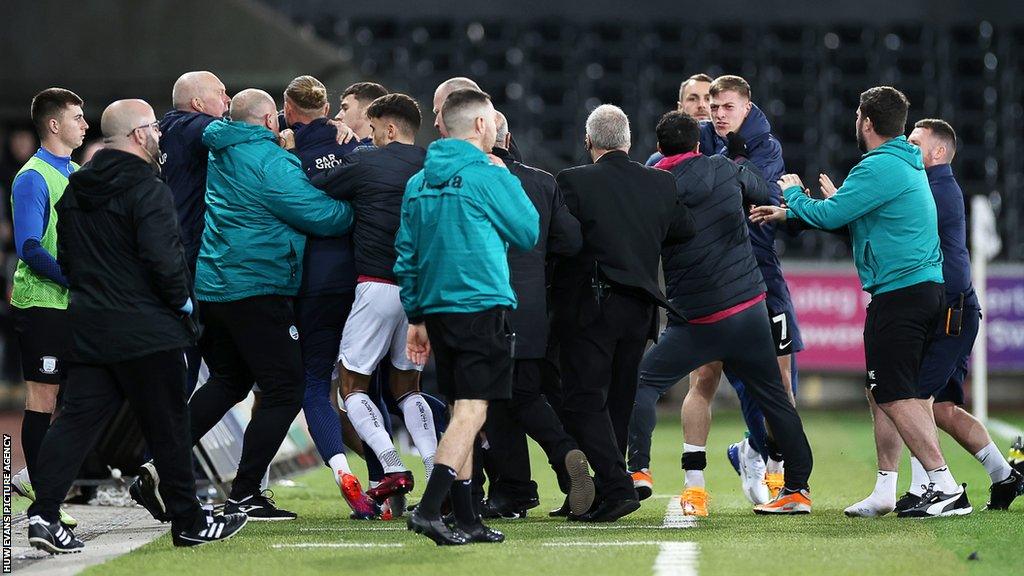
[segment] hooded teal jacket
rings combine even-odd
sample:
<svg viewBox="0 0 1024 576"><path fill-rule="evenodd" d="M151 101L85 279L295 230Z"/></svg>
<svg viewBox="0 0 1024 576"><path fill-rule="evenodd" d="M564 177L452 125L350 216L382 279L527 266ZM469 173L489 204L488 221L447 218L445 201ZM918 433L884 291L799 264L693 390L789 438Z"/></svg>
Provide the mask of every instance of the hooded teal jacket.
<svg viewBox="0 0 1024 576"><path fill-rule="evenodd" d="M423 169L411 177L407 184L402 206L400 227L396 239L397 260L394 269L399 285L403 306L412 323L418 323L424 314L477 312L496 307L516 308L517 300L510 283L507 250L509 245L524 251L534 248L539 234L539 215L517 179L505 168L492 165L485 154L469 142L448 138L436 141L429 146Z"/></svg>
<svg viewBox="0 0 1024 576"><path fill-rule="evenodd" d="M212 122L203 132L203 143L209 150L206 196L207 209L196 274L196 294L199 300L218 302L233 301L261 295L295 296L299 288L306 235L335 236L345 233L351 226L353 217L349 204L331 199L310 184L297 157L279 147L274 133L264 127L235 121L219 120Z"/></svg>
<svg viewBox="0 0 1024 576"><path fill-rule="evenodd" d="M849 174L834 196L824 201L808 198L797 185L783 191L789 210L788 217L795 216L818 228L831 230L849 226L856 266L864 290L875 295L926 282L943 283L942 262L935 201L931 193L919 148L900 136L889 141L865 154Z"/></svg>

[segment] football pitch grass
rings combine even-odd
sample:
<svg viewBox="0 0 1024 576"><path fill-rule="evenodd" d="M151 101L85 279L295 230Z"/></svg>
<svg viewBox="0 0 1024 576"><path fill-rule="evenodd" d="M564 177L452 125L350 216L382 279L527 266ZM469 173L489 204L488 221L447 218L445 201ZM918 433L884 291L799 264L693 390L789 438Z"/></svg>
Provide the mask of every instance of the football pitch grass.
<svg viewBox="0 0 1024 576"><path fill-rule="evenodd" d="M947 437L942 444L956 479L967 483L974 512L967 517L920 520L845 518L841 510L871 492L876 472L869 415L864 412L805 412L804 420L814 452L815 468L811 479L813 514L793 517L757 517L739 491L739 479L724 457L728 444L742 438L743 424L736 412L717 413L709 443L708 486L712 496L710 517L684 528L663 528L667 510L681 489L679 418L666 416L659 421L653 449L654 495L636 512L614 524L580 524L547 517L547 511L561 504L562 498L541 452L532 444L534 479L540 484L541 504L524 520L498 520L491 523L507 535L505 544L438 547L423 537L404 531L404 521L364 522L351 520L329 472L322 468L294 479L295 487L274 487L277 504L300 514L296 522L251 523L233 540L193 549L173 549L167 535L127 555L89 570L90 575L189 574L253 574L436 575L500 575L694 574L707 575L743 574L880 575L1024 574L1024 497L1017 500L1008 512L984 511L990 481L981 466ZM910 481L906 456L900 474L901 493ZM1005 414L1002 418L1020 427L1024 414ZM362 461L353 457L358 475L366 479ZM420 482L410 501L417 501L423 487ZM1004 454L1009 440L996 437ZM405 456L406 464L415 464L415 457Z"/></svg>

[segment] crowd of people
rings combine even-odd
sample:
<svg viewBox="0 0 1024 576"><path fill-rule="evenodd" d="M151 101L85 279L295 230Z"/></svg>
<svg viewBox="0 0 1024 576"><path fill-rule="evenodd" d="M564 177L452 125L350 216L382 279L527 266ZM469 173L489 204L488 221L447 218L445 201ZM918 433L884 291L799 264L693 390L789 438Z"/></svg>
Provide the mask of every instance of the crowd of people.
<svg viewBox="0 0 1024 576"><path fill-rule="evenodd" d="M838 188L823 174L816 194L785 169L782 148L743 77L695 75L682 82L678 105L654 126L659 148L646 165L630 160L631 124L620 108L604 103L588 114L583 143L593 163L550 174L525 164L508 121L474 80L457 76L438 85L431 106L439 138L424 149L414 143L424 117L415 99L366 81L347 87L333 119L327 88L311 75L292 79L279 102L254 87L230 95L215 74L200 71L183 74L172 87L173 109L158 120L150 104L129 98L108 104L99 123L104 146L81 168L69 159L89 130L78 95L55 87L36 94L30 112L42 144L13 182L14 237L20 260L12 294L28 390L22 440L28 466L14 479L17 492L34 500L28 512L30 543L53 554L79 551L76 522L60 507L86 454L124 401L135 411L152 460L142 466L129 494L158 520L169 521L175 546L192 546L232 537L248 522L296 519L265 490L268 467L300 410L319 453L356 520L405 518L409 529L445 546L505 540L484 519L521 517L540 504L525 442L528 436L542 447L566 500L550 515L580 522L613 522L639 509L654 487L650 452L658 398L689 374L683 407L683 515L710 515L705 471L712 399L723 373L738 394L749 434L726 451L756 514L810 514L812 453L797 408L797 353L804 347L774 237L813 228L849 236L864 290L872 295L865 326L866 392L874 420L879 472L874 493L844 511L849 516L933 517L968 514L973 508L939 451L938 425L980 461L993 479L988 509L1005 509L1024 489L1024 476L1004 459L981 423L961 408L968 359L981 311L971 284L963 196L949 166L959 144L951 126L939 119L922 120L904 137L910 103L898 89L882 85L862 93L854 124L863 158ZM227 501L216 511L201 507L196 495L191 448L252 390L256 399ZM416 482L391 437L391 416L401 419L425 468L423 497L413 508L404 501ZM897 501L897 471L904 443L912 454L912 487ZM367 460L367 489L349 466L345 444ZM433 359L437 392L421 390L421 371ZM64 386L62 406L53 422L58 386ZM210 375L199 385L202 362Z"/></svg>

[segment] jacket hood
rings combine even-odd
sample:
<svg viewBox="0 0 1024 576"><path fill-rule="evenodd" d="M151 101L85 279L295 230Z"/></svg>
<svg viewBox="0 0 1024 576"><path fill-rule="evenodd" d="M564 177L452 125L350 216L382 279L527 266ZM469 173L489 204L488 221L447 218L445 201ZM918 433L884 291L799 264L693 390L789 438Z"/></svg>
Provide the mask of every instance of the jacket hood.
<svg viewBox="0 0 1024 576"><path fill-rule="evenodd" d="M866 158L874 156L887 155L893 156L905 162L916 170L925 170L920 149L916 146L908 142L905 136L899 136L888 141L873 150L866 153L863 157Z"/></svg>
<svg viewBox="0 0 1024 576"><path fill-rule="evenodd" d="M760 136L771 133L771 125L763 111L755 104L752 104L751 109L740 128L740 135L748 142Z"/></svg>
<svg viewBox="0 0 1024 576"><path fill-rule="evenodd" d="M164 132L177 128L182 128L198 120L213 118L212 116L204 113L189 111L184 111L176 109L171 109L160 119L161 131Z"/></svg>
<svg viewBox="0 0 1024 576"><path fill-rule="evenodd" d="M296 123L292 128L295 134L296 148L306 148L336 144L337 138L337 129L334 125L330 124L327 118L318 118L307 124Z"/></svg>
<svg viewBox="0 0 1024 576"><path fill-rule="evenodd" d="M488 164L488 159L484 153L469 142L452 138L444 138L434 142L428 147L424 164L424 174L427 184L434 187L440 186L468 165L479 163Z"/></svg>
<svg viewBox="0 0 1024 576"><path fill-rule="evenodd" d="M133 188L142 182L153 179L156 175L155 169L148 162L133 154L115 149L100 149L91 161L70 176L68 191L72 193L77 204L83 209L88 211L102 206L111 199Z"/></svg>
<svg viewBox="0 0 1024 576"><path fill-rule="evenodd" d="M203 143L212 151L224 149L231 146L246 142L255 142L263 140L268 140L276 143L277 137L267 128L242 122L227 120L218 120L211 123L205 130L203 136Z"/></svg>

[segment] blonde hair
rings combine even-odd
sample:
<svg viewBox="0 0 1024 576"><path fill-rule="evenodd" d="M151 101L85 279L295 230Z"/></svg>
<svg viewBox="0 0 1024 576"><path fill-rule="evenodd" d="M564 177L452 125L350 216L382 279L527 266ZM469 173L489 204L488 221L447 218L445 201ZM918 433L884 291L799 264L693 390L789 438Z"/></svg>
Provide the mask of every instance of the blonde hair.
<svg viewBox="0 0 1024 576"><path fill-rule="evenodd" d="M292 80L285 91L285 95L291 102L304 111L320 111L328 102L328 96L326 87L320 81L313 77L308 75L303 75Z"/></svg>

